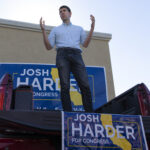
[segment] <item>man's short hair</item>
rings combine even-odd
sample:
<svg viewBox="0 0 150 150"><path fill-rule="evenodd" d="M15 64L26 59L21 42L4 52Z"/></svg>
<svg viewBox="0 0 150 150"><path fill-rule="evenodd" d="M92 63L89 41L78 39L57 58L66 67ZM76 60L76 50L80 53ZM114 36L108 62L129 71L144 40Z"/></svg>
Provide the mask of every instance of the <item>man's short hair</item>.
<svg viewBox="0 0 150 150"><path fill-rule="evenodd" d="M66 8L70 13L71 11L71 10L68 6L64 5L60 7L59 10L63 8Z"/></svg>

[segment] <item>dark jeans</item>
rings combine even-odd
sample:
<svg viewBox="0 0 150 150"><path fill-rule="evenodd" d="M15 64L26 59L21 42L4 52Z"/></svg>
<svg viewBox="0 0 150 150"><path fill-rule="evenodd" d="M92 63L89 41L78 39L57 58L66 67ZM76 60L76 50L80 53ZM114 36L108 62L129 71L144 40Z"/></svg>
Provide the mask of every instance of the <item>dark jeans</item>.
<svg viewBox="0 0 150 150"><path fill-rule="evenodd" d="M91 92L90 90L88 78L85 66L81 55L81 51L78 49L66 48L62 48L57 50L56 63L56 67L57 65L60 80L61 90L61 94L62 106L64 111L72 111L71 101L70 96L70 72L72 72L80 88L82 96L82 100L85 111L90 112L94 111L93 110L92 105L92 101Z"/></svg>

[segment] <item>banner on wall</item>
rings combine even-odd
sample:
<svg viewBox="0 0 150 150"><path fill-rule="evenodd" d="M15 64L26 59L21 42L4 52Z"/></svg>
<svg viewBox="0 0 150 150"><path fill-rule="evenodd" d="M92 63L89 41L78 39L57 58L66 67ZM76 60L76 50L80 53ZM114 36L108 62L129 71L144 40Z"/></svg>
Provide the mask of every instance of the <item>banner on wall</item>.
<svg viewBox="0 0 150 150"><path fill-rule="evenodd" d="M34 109L51 110L62 110L61 102L60 97L60 87L58 73L57 69L55 65L47 64L29 64L21 63L23 64L5 63L1 63L0 66L0 79L7 73L11 74L11 75L13 79L13 87L14 89L20 85L32 85L33 89L33 99ZM88 75L91 90L92 96L92 100L94 109L96 109L102 105L107 102L107 91L106 84L105 69L102 67L94 67L88 66L90 67L86 67ZM80 90L75 79L74 78L72 74L71 73L70 86L70 92L73 109L76 111L83 111L82 101L81 96Z"/></svg>
<svg viewBox="0 0 150 150"><path fill-rule="evenodd" d="M117 115L92 113L88 113L66 112L62 112L62 150L95 150L104 150L108 149L123 150L136 150L134 149L148 150L144 132L143 125L141 120L141 116L125 115Z"/></svg>

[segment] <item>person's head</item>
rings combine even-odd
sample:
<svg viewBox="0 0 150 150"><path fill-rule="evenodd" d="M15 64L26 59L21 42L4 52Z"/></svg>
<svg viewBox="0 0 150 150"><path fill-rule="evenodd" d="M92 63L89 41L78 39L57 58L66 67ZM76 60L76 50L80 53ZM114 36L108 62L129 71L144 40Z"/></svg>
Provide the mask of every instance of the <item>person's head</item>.
<svg viewBox="0 0 150 150"><path fill-rule="evenodd" d="M70 20L71 15L71 13L72 15L71 10L68 6L64 5L59 8L59 13L61 18L63 22L65 22L69 20Z"/></svg>

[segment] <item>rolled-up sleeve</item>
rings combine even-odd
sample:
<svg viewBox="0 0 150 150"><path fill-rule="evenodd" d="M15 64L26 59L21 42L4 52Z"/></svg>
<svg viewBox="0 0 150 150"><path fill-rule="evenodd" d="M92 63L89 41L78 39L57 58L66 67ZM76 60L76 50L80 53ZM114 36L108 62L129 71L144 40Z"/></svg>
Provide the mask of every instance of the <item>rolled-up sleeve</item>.
<svg viewBox="0 0 150 150"><path fill-rule="evenodd" d="M52 47L54 47L56 43L56 38L55 29L56 28L52 29L48 37L49 42Z"/></svg>
<svg viewBox="0 0 150 150"><path fill-rule="evenodd" d="M84 32L83 28L81 28L80 41L81 44L83 45L86 39L87 35L85 31Z"/></svg>

